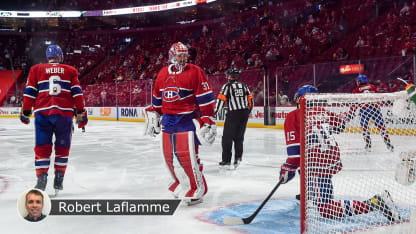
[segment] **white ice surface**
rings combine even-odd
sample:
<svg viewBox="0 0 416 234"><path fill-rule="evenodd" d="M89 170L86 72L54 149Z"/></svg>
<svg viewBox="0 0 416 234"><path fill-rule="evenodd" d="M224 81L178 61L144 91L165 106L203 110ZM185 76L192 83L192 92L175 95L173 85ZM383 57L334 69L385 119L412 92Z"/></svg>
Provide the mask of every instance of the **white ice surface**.
<svg viewBox="0 0 416 234"><path fill-rule="evenodd" d="M200 148L199 155L204 165L204 172L209 189L203 203L190 207L182 202L173 216L49 216L42 222L30 223L23 219L17 211L17 199L25 191L35 185L36 181L34 166L34 125L22 125L17 118L0 118L0 125L0 233L49 233L53 234L60 233L176 233L180 234L191 233L235 233L239 231L227 227L200 221L194 217L234 203L241 203L264 199L277 182L280 165L286 158L283 130L248 128L245 136L243 161L237 171L220 171L217 166L221 156L221 142L222 128L218 128L218 136L213 146ZM59 195L58 199L172 199L167 187L170 178L160 153L159 138L152 139L143 135L143 123L129 122L99 121L90 120L85 133L76 128L73 138L63 190ZM279 189L273 198L286 197L293 197L298 191L299 184L297 179ZM49 176L47 194L52 195L53 176ZM49 175L53 175L53 171L49 170Z"/></svg>
<svg viewBox="0 0 416 234"><path fill-rule="evenodd" d="M263 200L277 183L280 166L286 159L286 150L283 130L248 128L245 135L243 161L237 171L220 171L217 164L221 159L221 144L222 128L218 127L218 135L213 147L200 147L199 155L204 165L204 172L208 185L208 191L203 203L190 207L182 202L173 216L49 216L41 222L30 223L23 219L17 210L17 200L22 193L36 184L34 164L34 125L22 125L17 118L0 118L0 233L36 234L79 233L156 233L186 234L191 233L242 233L236 229L204 221L197 218L211 212L231 205ZM170 178L160 152L160 139L143 136L144 123L130 122L100 121L90 120L85 133L75 129L63 190L56 199L173 199L167 188ZM393 169L399 152L414 147L414 138L394 137L395 153L388 152L383 144L380 136L373 136L373 152L367 154L363 150L363 143L361 135L346 135L337 137L341 145L344 168L334 179L336 191L346 191L343 195L366 199L383 188L389 189L394 197L398 197L402 188L393 179ZM273 199L292 198L299 193L299 178L281 186L274 195ZM348 191L349 182L356 184L363 184L371 178L372 184L366 183L366 190L358 192L353 188ZM410 233L386 228L377 228L374 233ZM46 192L51 196L54 192L52 188L54 176L50 176ZM416 198L414 185L410 187L410 199ZM416 219L412 220L410 230L416 230ZM254 233L263 233L265 229L252 229ZM389 173L378 168L390 168ZM285 207L273 206L276 210ZM49 170L49 175L53 175L53 170ZM378 180L382 186L376 187ZM260 217L257 224L262 222ZM264 210L271 209L266 206Z"/></svg>

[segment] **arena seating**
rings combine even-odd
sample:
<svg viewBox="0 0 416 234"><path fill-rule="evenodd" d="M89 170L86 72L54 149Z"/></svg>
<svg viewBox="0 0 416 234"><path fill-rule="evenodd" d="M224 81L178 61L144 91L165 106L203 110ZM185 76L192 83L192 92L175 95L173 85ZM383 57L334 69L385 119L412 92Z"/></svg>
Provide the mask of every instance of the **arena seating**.
<svg viewBox="0 0 416 234"><path fill-rule="evenodd" d="M407 57L371 60L368 59L393 56L413 55L416 47L416 36L413 32L415 19L415 0L408 3L409 11L403 11L404 6L390 1L373 1L345 0L327 3L323 1L318 4L298 0L292 1L281 0L255 9L247 9L231 16L196 22L191 24L141 28L131 28L127 30L77 31L54 33L29 33L23 37L18 34L7 39L0 34L0 48L11 47L16 66L28 66L39 61L28 61L27 52L37 45L41 39L51 40L61 45L66 52L65 61L79 70L81 83L86 93L91 92L90 102L99 105L103 104L99 97L99 88L105 88L108 96L107 100L116 100L113 88L117 86L117 105L135 105L144 101L128 93L132 92L130 84L145 83L145 89L155 79L160 68L167 64L167 52L172 43L182 41L190 47L191 61L204 69L213 83L214 91L218 91L224 81L222 77L227 68L234 66L244 70L242 77L253 91L263 78L263 68L267 67L274 87L274 78L288 77L290 87L284 94L291 96L301 84L312 83L314 74L318 77L315 81L317 86L325 87L332 84L334 92L349 92L353 84L351 76L336 82L329 79L337 74L339 64L364 63L365 71L372 82L379 78L385 84L399 76L410 76L411 64ZM8 64L4 58L0 58L0 65ZM26 41L31 41L27 47L19 46ZM117 4L130 4L129 0ZM342 57L338 51L344 51ZM127 43L125 38L131 38ZM327 62L336 62L331 65Z"/></svg>

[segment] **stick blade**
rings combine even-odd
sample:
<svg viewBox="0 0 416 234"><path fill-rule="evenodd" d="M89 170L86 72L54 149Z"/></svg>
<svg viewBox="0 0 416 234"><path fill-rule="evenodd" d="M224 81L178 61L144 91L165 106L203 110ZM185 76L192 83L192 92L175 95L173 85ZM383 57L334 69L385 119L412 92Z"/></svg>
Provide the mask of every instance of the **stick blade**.
<svg viewBox="0 0 416 234"><path fill-rule="evenodd" d="M243 220L243 219L240 218L226 217L223 220L223 224L228 225L241 225L245 224Z"/></svg>

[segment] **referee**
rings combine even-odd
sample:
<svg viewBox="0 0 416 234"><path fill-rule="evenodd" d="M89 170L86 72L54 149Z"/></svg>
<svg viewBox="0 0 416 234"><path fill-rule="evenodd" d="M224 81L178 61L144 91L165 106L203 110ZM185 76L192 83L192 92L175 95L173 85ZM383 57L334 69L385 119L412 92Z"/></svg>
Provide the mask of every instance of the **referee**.
<svg viewBox="0 0 416 234"><path fill-rule="evenodd" d="M234 169L238 166L242 159L244 135L249 114L253 106L252 99L252 95L246 85L238 80L241 72L235 68L227 69L226 76L229 82L223 85L217 99L215 107L215 113L217 117L224 105L224 103L227 103L228 109L226 116L222 139L222 161L219 163L220 167L228 167L231 165L232 149L232 145L234 141L235 158L234 163Z"/></svg>

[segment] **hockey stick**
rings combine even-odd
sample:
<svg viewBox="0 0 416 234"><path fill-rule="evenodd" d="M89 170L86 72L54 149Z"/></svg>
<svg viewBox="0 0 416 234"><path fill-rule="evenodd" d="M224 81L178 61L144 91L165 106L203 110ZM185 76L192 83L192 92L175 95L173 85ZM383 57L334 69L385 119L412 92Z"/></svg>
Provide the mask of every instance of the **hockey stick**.
<svg viewBox="0 0 416 234"><path fill-rule="evenodd" d="M240 218L226 217L223 219L223 223L226 225L237 225L248 224L252 222L252 221L257 215L263 207L271 197L280 185L282 184L283 180L280 180L267 197L252 215L246 218Z"/></svg>
<svg viewBox="0 0 416 234"><path fill-rule="evenodd" d="M396 79L401 81L407 85L408 83L408 82L399 77L400 78L396 78Z"/></svg>

